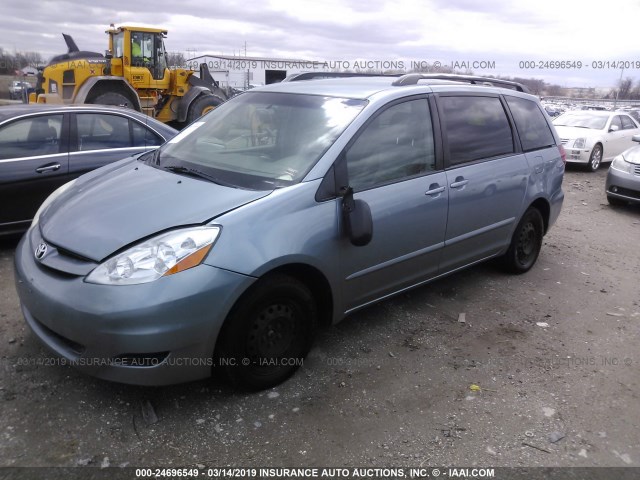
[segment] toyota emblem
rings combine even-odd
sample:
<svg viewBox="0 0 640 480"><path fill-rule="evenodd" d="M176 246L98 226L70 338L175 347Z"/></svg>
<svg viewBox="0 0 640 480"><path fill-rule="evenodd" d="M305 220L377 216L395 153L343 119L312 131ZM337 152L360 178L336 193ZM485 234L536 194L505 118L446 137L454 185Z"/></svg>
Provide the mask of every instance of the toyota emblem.
<svg viewBox="0 0 640 480"><path fill-rule="evenodd" d="M40 260L44 257L46 253L48 248L46 243L42 242L43 243L40 243L35 251L35 255L36 259Z"/></svg>

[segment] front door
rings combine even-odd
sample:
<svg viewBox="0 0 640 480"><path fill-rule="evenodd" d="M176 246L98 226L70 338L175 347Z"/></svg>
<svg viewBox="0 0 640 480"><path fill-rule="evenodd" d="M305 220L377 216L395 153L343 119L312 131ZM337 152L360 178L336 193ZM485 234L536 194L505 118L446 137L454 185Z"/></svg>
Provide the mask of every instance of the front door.
<svg viewBox="0 0 640 480"><path fill-rule="evenodd" d="M439 259L444 239L447 211L447 191L444 172L437 167L432 122L427 98L418 98L393 105L378 113L363 129L345 152L344 159L347 165L349 184L354 190L354 198L363 200L370 206L373 220L373 238L367 246L352 246L347 239L341 253L341 265L345 304L348 311L437 275Z"/></svg>

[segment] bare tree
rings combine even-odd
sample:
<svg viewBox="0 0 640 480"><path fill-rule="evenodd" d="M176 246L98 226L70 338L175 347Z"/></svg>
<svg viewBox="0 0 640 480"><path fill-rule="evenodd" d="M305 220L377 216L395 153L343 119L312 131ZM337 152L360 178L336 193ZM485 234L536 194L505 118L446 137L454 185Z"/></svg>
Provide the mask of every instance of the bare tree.
<svg viewBox="0 0 640 480"><path fill-rule="evenodd" d="M619 81L618 86L618 99L628 99L632 88L633 82L633 78L628 77Z"/></svg>
<svg viewBox="0 0 640 480"><path fill-rule="evenodd" d="M167 65L170 67L184 68L186 64L186 60L184 56L181 52L167 52Z"/></svg>

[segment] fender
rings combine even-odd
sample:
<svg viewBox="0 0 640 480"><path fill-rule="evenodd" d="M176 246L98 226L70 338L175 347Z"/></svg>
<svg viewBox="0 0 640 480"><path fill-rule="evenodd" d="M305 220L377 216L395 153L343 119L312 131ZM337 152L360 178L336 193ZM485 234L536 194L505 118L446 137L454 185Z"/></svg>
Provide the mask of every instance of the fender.
<svg viewBox="0 0 640 480"><path fill-rule="evenodd" d="M191 104L200 94L205 93L209 93L212 91L208 88L203 86L191 86L188 92L179 100L177 116L177 122L185 122L187 118L188 111Z"/></svg>
<svg viewBox="0 0 640 480"><path fill-rule="evenodd" d="M89 77L80 88L73 101L74 104L82 104L86 103L87 98L94 86L95 86L99 83L110 82L119 84L116 86L120 87L128 92L134 103L132 106L136 111L141 111L141 105L139 97L135 89L122 78L118 77L104 76Z"/></svg>

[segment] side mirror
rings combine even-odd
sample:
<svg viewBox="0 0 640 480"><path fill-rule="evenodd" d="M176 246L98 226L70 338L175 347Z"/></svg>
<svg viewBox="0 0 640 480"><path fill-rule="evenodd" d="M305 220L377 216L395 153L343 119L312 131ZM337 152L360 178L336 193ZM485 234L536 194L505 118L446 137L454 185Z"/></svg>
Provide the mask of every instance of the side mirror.
<svg viewBox="0 0 640 480"><path fill-rule="evenodd" d="M371 212L369 205L363 200L353 198L353 190L350 186L343 197L342 204L343 215L347 233L351 242L355 246L364 246L370 243L373 233L373 224Z"/></svg>
<svg viewBox="0 0 640 480"><path fill-rule="evenodd" d="M640 142L640 134L635 134L637 135L633 135L632 140L632 141L636 142Z"/></svg>
<svg viewBox="0 0 640 480"><path fill-rule="evenodd" d="M619 130L620 128L616 125L611 125L609 129L609 132L615 132Z"/></svg>

